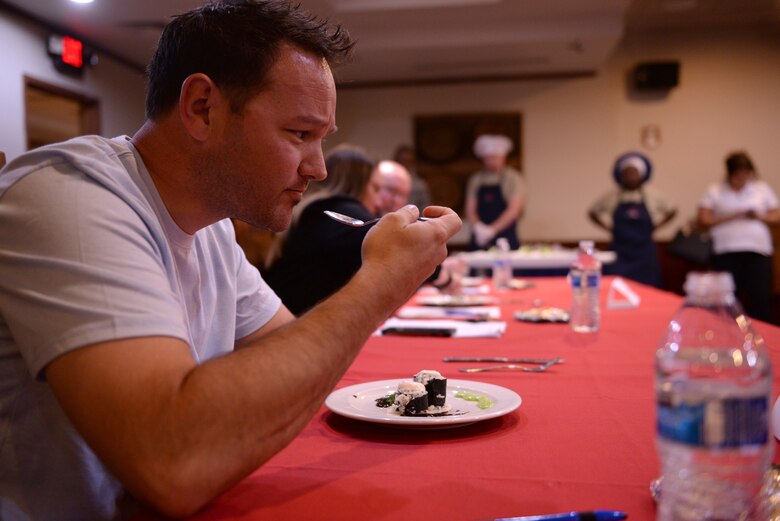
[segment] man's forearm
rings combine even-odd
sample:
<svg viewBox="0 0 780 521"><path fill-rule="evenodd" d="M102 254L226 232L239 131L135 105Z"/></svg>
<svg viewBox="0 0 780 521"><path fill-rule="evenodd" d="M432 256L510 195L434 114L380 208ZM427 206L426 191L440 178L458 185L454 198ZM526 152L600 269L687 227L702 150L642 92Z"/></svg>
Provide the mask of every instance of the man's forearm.
<svg viewBox="0 0 780 521"><path fill-rule="evenodd" d="M355 358L365 341L398 304L399 299L378 294L375 284L367 284L360 273L338 293L299 319L269 334L257 343L230 355L204 364L193 370L177 396L178 406L188 411L179 424L181 439L192 444L186 461L173 462L181 466L183 488L178 494L193 494L193 504L205 501L221 492L261 465L285 446L305 427ZM214 417L214 422L203 422L207 417ZM206 483L205 488L196 493Z"/></svg>
<svg viewBox="0 0 780 521"><path fill-rule="evenodd" d="M370 231L363 245L363 266L344 288L299 319L267 332L263 330L240 343L244 348L199 364L185 341L171 337L144 337L107 341L67 352L50 363L45 373L55 395L74 426L104 463L134 495L168 516L183 516L191 514L258 467L291 441L305 426L354 359L366 339L391 312L406 301L439 262L446 258L446 242L461 225L453 211L432 207L427 210L433 221L417 221L417 210L409 208L388 215Z"/></svg>

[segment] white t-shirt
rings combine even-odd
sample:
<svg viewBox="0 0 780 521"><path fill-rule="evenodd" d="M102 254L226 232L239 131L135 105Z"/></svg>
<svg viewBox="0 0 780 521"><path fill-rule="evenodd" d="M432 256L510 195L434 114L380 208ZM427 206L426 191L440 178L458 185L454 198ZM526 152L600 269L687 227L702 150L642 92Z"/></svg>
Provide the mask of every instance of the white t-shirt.
<svg viewBox="0 0 780 521"><path fill-rule="evenodd" d="M752 210L758 213L764 213L770 210L778 208L778 198L769 185L765 181L751 180L739 191L734 191L727 182L716 183L709 187L699 202L700 207L711 210L716 218L737 212ZM744 218L728 221L713 227L710 232L713 239L713 249L716 254L735 252L755 252L770 257L773 253L772 237L768 226L764 223L755 219Z"/></svg>
<svg viewBox="0 0 780 521"><path fill-rule="evenodd" d="M231 351L236 340L257 330L274 316L282 304L237 246L231 222L226 219L190 235L182 231L168 214L141 159L127 137L111 139L89 136L32 151L9 164L0 176L0 517L3 521L37 519L114 519L131 513L135 503L71 426L43 376L46 365L61 354L96 342L140 336L172 336L188 342L194 360L201 362Z"/></svg>

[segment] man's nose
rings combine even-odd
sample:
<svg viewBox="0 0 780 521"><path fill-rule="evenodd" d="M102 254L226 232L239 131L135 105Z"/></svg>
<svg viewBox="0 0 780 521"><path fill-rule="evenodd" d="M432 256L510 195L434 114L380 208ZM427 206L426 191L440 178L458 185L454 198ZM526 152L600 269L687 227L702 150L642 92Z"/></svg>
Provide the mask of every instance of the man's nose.
<svg viewBox="0 0 780 521"><path fill-rule="evenodd" d="M302 163L300 171L301 175L312 178L313 180L320 181L324 180L327 176L327 171L325 165L324 155L321 148L317 146L317 149L307 156Z"/></svg>

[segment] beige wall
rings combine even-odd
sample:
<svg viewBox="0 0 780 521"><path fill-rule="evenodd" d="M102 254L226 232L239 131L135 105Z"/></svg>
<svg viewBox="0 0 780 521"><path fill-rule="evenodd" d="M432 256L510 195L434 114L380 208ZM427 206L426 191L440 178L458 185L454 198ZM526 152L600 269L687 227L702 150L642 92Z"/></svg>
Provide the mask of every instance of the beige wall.
<svg viewBox="0 0 780 521"><path fill-rule="evenodd" d="M524 170L529 194L527 212L521 226L522 237L527 241L574 240L586 237L604 240L608 237L588 222L584 214L591 201L611 185L610 170L615 156L628 149L641 149L640 128L651 123L661 127L663 143L656 150L644 150L653 160L656 171L652 184L680 207L680 217L656 235L660 239L668 238L682 221L694 215L697 200L707 184L723 175L722 158L734 148L745 148L752 156L763 177L780 190L780 35L724 32L701 34L660 34L626 39L595 77L581 79L383 89L344 90L339 93L338 116L339 132L328 140L327 147L346 141L363 145L378 157L387 157L398 143L412 141L412 115L515 110L523 113ZM106 59L79 81L55 72L43 46L44 30L0 13L0 43L16 52L0 54L0 110L4 115L0 130L0 147L11 160L24 150L23 75L47 81L101 100L101 124L104 135L132 133L143 120L144 82L140 74ZM628 96L626 73L639 61L671 58L681 62L680 85L663 98Z"/></svg>
<svg viewBox="0 0 780 521"><path fill-rule="evenodd" d="M145 80L143 74L116 62L105 56L99 56L100 62L96 67L87 69L82 78L75 78L61 74L55 70L47 53L45 42L48 32L37 25L0 11L0 48L5 49L0 55L0 111L2 118L0 125L0 150L4 151L9 161L25 151L27 142L24 107L24 76L30 77L90 98L98 99L100 103L100 127L102 135L111 136L133 133L144 121Z"/></svg>
<svg viewBox="0 0 780 521"><path fill-rule="evenodd" d="M344 90L339 93L337 120L340 131L329 140L327 147L346 141L360 144L379 157L388 156L399 142L412 142L412 117L416 114L428 114L515 110L523 113L524 170L529 194L527 212L520 229L524 239L529 241L574 240L587 237L603 240L609 238L586 220L585 211L593 199L610 186L613 158L630 148L645 151L656 166L652 184L680 207L679 218L657 233L656 239L668 238L683 221L693 216L698 198L708 183L721 178L723 157L731 150L742 147L751 154L762 176L780 191L780 34L712 32L704 34L660 34L626 39L595 77L582 79L383 89ZM680 84L665 97L629 95L625 75L637 62L649 60L677 60L681 62ZM663 143L653 151L641 148L640 129L647 124L659 125Z"/></svg>

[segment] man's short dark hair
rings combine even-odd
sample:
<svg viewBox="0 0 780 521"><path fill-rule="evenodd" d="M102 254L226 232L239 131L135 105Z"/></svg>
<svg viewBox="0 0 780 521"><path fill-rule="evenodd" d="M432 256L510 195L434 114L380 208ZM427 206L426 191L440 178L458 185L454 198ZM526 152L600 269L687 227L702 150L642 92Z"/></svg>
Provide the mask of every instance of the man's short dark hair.
<svg viewBox="0 0 780 521"><path fill-rule="evenodd" d="M177 104L183 82L191 74L202 73L210 77L228 97L232 111L240 112L248 100L263 89L267 82L267 75L277 56L280 44L288 42L325 59L333 65L347 60L355 43L343 28L331 24L284 0L239 0L214 2L176 17L163 30L156 50L147 68L148 84L146 103L146 116L153 120L163 115Z"/></svg>

